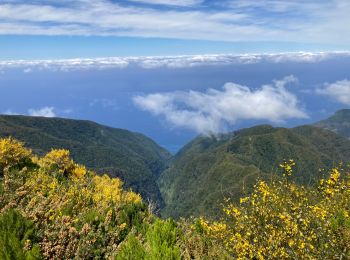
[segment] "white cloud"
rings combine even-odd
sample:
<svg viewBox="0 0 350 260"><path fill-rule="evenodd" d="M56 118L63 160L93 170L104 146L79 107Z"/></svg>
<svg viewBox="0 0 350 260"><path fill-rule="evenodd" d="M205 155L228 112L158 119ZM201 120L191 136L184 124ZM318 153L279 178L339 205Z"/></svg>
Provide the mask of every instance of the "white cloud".
<svg viewBox="0 0 350 260"><path fill-rule="evenodd" d="M135 2L150 4L162 5L179 6L194 6L202 3L204 1L202 0L130 0L128 1Z"/></svg>
<svg viewBox="0 0 350 260"><path fill-rule="evenodd" d="M56 115L54 111L54 107L42 107L44 108L36 109L30 109L28 110L28 114L31 116L48 117L56 117Z"/></svg>
<svg viewBox="0 0 350 260"><path fill-rule="evenodd" d="M153 5L142 7L117 1L95 0L60 1L60 5L55 1L4 1L0 6L0 34L41 35L99 35L148 37L205 40L238 41L277 41L306 43L345 44L350 43L349 29L350 19L350 4L348 0L313 1L288 1L284 0L250 1L217 1L225 3L225 8L213 8L215 1L209 1L195 9L200 0L133 0L140 2L166 4L169 8L163 9ZM261 8L276 12L282 12L284 15L267 15L255 8ZM176 8L179 6L191 8Z"/></svg>
<svg viewBox="0 0 350 260"><path fill-rule="evenodd" d="M0 69L22 68L25 73L31 72L35 69L40 70L63 71L87 70L92 69L97 69L101 70L106 69L121 69L126 67L129 65L129 61L127 58L117 57L108 57L110 58L78 59L69 59L47 60L14 60L0 61Z"/></svg>
<svg viewBox="0 0 350 260"><path fill-rule="evenodd" d="M345 79L344 80L338 81L330 84L326 84L324 88L320 88L315 91L319 94L326 95L330 97L338 102L346 105L350 105L350 81Z"/></svg>
<svg viewBox="0 0 350 260"><path fill-rule="evenodd" d="M243 19L245 15L233 12L205 12L194 10L164 10L123 5L104 0L86 1L75 1L74 4L62 6L49 5L49 3L40 5L36 4L19 3L15 4L0 4L0 21L2 20L0 28L0 34L68 35L98 35L156 37L168 38L197 39L205 39L228 40L228 35L236 40L244 39L243 35L252 36L256 33L263 35L264 29L251 25L243 25L237 24L227 25L222 17L226 17L230 21L234 20L238 21ZM265 31L265 35L270 34Z"/></svg>
<svg viewBox="0 0 350 260"><path fill-rule="evenodd" d="M153 114L153 115L162 117L173 126L186 128L201 133L217 133L225 130L229 126L235 124L237 120L246 120L250 119L265 120L276 122L292 118L307 118L307 114L303 110L298 107L298 101L297 97L286 89L285 85L289 83L294 83L298 80L293 76L288 76L281 80L274 81L273 85L265 85L256 90L252 90L248 87L232 83L225 84L222 90L210 89L205 92L190 91L186 92L154 93L156 94L140 95L133 98L134 103L140 108Z"/></svg>
<svg viewBox="0 0 350 260"><path fill-rule="evenodd" d="M230 55L232 54L214 55L195 55L173 56L126 57L114 57L87 59L80 58L74 59L48 60L14 60L0 61L0 71L13 68L21 68L25 72L33 72L33 70L71 71L96 69L100 70L107 69L121 69L126 68L131 65L141 67L145 69L163 68L184 68L200 66L228 65L233 64L248 64L264 62L275 63L284 63L288 62L303 63L312 63L341 57L345 58L350 56L350 52L297 52L293 53L258 54Z"/></svg>
<svg viewBox="0 0 350 260"><path fill-rule="evenodd" d="M319 2L315 2L311 1L307 2L298 0L289 1L281 0L266 0L262 1L250 0L230 0L223 3L231 8L236 9L251 9L255 8L258 9L262 9L266 11L278 13L284 13L292 11L299 11L302 5L306 12L306 10L310 12L314 11L322 7Z"/></svg>

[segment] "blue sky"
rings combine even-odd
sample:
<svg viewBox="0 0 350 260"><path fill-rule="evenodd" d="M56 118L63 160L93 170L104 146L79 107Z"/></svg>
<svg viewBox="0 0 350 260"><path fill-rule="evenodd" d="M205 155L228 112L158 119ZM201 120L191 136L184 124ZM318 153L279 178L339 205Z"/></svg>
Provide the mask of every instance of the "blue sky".
<svg viewBox="0 0 350 260"><path fill-rule="evenodd" d="M262 123L288 127L317 121L328 116L338 109L350 106L350 26L350 2L346 0L332 0L328 1L274 0L255 1L251 0L116 0L112 1L104 0L1 0L0 5L0 93L2 98L0 113L40 116L56 116L89 120L146 134L171 151L175 151L196 135L229 131Z"/></svg>
<svg viewBox="0 0 350 260"><path fill-rule="evenodd" d="M349 23L350 2L346 0L311 0L307 1L295 0L265 0L261 1L247 0L124 0L117 1L99 0L92 1L86 0L1 0L0 5L0 59L44 59L112 56L167 55L217 53L277 52L296 51L335 51L346 50L350 42Z"/></svg>

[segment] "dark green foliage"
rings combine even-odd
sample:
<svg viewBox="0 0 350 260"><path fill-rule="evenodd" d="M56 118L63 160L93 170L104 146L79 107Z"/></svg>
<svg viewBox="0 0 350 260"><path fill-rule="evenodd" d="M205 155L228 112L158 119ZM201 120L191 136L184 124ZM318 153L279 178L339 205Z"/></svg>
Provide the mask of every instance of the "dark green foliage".
<svg viewBox="0 0 350 260"><path fill-rule="evenodd" d="M121 178L125 183L126 188L130 187L135 191L141 194L146 201L150 200L154 202L159 206L164 205L156 181L159 175L166 167L170 154L150 139L141 134L119 129L104 126L88 121L53 118L32 117L24 116L0 116L0 137L12 136L22 141L36 153L41 155L49 151L53 148L64 148L70 150L72 156L75 161L101 173L105 172L112 176Z"/></svg>
<svg viewBox="0 0 350 260"><path fill-rule="evenodd" d="M5 193L4 192L3 181L1 177L0 180L0 208L1 208L5 205L3 204L4 202L3 197Z"/></svg>
<svg viewBox="0 0 350 260"><path fill-rule="evenodd" d="M30 221L26 219L18 212L14 210L10 209L0 215L0 259L8 260L17 259L42 259L39 246L36 243L36 238L34 224Z"/></svg>
<svg viewBox="0 0 350 260"><path fill-rule="evenodd" d="M217 217L221 208L221 204L225 197L237 200L250 192L258 177L269 180L279 171L279 165L284 159L295 159L296 167L293 177L300 184L311 185L320 177L319 168L328 169L342 162L350 162L350 141L327 130L311 126L303 126L291 129L283 128L276 128L266 125L262 125L215 137L198 137L180 151L169 168L161 176L158 181L166 206L162 211L164 218L169 216L176 217L206 215Z"/></svg>
<svg viewBox="0 0 350 260"><path fill-rule="evenodd" d="M145 204L131 204L124 206L118 216L118 222L121 224L126 222L127 226L132 227L131 226L139 232L142 232L144 225L144 219L148 212L147 211ZM128 231L129 230L124 230L126 235Z"/></svg>

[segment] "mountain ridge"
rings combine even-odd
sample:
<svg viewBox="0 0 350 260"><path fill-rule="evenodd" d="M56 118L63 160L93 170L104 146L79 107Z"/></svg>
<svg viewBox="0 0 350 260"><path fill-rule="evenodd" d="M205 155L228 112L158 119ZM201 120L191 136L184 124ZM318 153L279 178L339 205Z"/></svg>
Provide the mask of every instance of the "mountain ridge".
<svg viewBox="0 0 350 260"><path fill-rule="evenodd" d="M249 193L257 178L268 180L272 178L278 178L279 164L285 160L294 159L296 163L294 178L299 184L312 185L321 175L309 173L318 173L320 168L329 169L341 162L350 162L350 141L328 130L313 126L306 125L293 128L273 127L269 125L261 125L236 131L220 138L199 136L193 140L178 153L169 167L159 178L158 184L166 205L162 211L163 217L187 217L192 215L196 216L206 214L216 217L216 212L220 211L221 204L225 198L237 199Z"/></svg>
<svg viewBox="0 0 350 260"><path fill-rule="evenodd" d="M345 137L349 139L350 137L350 109L343 109L336 111L334 114L329 117L314 124L315 126L327 129Z"/></svg>

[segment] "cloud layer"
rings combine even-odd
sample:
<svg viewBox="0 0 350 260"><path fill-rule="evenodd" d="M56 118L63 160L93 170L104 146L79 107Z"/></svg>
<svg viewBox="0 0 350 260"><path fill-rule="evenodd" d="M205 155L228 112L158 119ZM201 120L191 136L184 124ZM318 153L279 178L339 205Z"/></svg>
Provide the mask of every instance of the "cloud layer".
<svg viewBox="0 0 350 260"><path fill-rule="evenodd" d="M148 4L155 5L161 5L178 6L184 6L182 7L195 6L200 4L205 0L130 0L131 2L135 2Z"/></svg>
<svg viewBox="0 0 350 260"><path fill-rule="evenodd" d="M126 57L113 57L105 58L83 59L42 60L14 60L0 61L0 72L9 69L22 69L24 73L29 73L35 70L70 71L96 69L100 70L107 69L122 69L131 66L137 66L145 69L164 68L187 68L199 66L227 65L236 64L248 64L268 62L269 63L285 63L289 62L302 63L313 63L338 58L350 58L350 52L320 52L316 53L306 52L298 52L294 53L260 54L230 55L231 54L220 55L197 55L175 56Z"/></svg>
<svg viewBox="0 0 350 260"><path fill-rule="evenodd" d="M326 95L340 103L346 105L350 105L350 81L345 79L346 80L341 80L330 84L326 84L323 88L316 89L318 94Z"/></svg>
<svg viewBox="0 0 350 260"><path fill-rule="evenodd" d="M155 115L163 118L174 127L186 128L204 134L221 132L226 130L229 126L233 125L239 120L246 120L250 119L265 120L276 122L292 118L307 118L307 115L299 106L297 97L286 89L285 85L289 83L296 83L297 79L293 76L288 76L281 80L274 81L274 83L269 85L265 85L256 90L252 90L246 86L242 86L234 83L226 83L221 90L210 89L205 92L199 92L195 91L183 92L157 93L152 94L135 96L133 100L138 107Z"/></svg>
<svg viewBox="0 0 350 260"><path fill-rule="evenodd" d="M252 1L234 0L213 1L205 0L142 0L120 1L96 0L92 1L82 0L67 0L63 1L55 0L46 1L42 0L29 1L21 0L3 0L0 4L0 34L32 35L98 35L150 37L231 41L270 41L324 43L350 43L349 25L350 21L350 2L346 0L335 0L325 1L311 0L306 2L298 0L291 1L283 0Z"/></svg>

